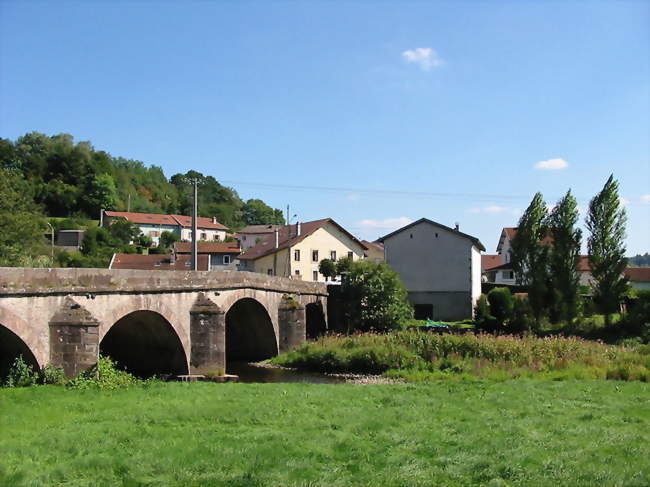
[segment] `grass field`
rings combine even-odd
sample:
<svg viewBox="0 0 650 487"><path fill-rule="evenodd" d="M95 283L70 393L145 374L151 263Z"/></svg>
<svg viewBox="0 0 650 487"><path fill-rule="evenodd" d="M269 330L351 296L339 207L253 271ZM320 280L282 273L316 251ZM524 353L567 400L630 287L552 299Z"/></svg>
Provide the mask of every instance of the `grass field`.
<svg viewBox="0 0 650 487"><path fill-rule="evenodd" d="M642 382L570 381L561 382L520 380L497 382L451 382L372 386L359 385L162 383L114 391L74 390L52 386L0 390L0 486L336 486L352 485L385 486L481 485L492 486L648 486L650 482L650 386Z"/></svg>

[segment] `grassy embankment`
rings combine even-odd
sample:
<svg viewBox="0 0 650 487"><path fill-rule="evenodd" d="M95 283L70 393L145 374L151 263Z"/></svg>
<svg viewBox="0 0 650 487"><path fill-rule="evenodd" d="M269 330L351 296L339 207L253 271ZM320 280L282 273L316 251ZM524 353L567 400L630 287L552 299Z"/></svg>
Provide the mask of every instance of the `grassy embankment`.
<svg viewBox="0 0 650 487"><path fill-rule="evenodd" d="M383 374L413 382L452 378L477 379L544 378L557 380L568 379L602 379L650 381L650 345L641 345L630 347L615 346L577 338L549 337L545 338L464 334L466 335L440 334L412 331L404 331L387 334L363 334L351 336L327 336L289 353L275 358L271 362L284 366L323 372L341 372Z"/></svg>
<svg viewBox="0 0 650 487"><path fill-rule="evenodd" d="M75 390L51 386L0 390L0 485L7 486L308 486L386 485L401 486L459 485L530 486L647 486L650 478L650 397L647 384L636 382L577 381L549 382L521 380L498 382L445 382L380 386L291 384L159 384L111 391Z"/></svg>

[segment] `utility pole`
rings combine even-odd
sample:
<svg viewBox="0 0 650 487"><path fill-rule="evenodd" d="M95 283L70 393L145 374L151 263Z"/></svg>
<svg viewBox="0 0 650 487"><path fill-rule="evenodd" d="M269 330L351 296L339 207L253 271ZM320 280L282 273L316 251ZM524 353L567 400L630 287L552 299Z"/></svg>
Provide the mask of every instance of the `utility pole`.
<svg viewBox="0 0 650 487"><path fill-rule="evenodd" d="M128 195L127 212L130 212L131 200L131 194L129 191Z"/></svg>
<svg viewBox="0 0 650 487"><path fill-rule="evenodd" d="M287 205L286 216L286 224L289 225L290 223L290 219L289 217L290 213L290 209L289 205Z"/></svg>
<svg viewBox="0 0 650 487"><path fill-rule="evenodd" d="M197 222L198 200L197 202L198 190L197 188L198 184L198 180L194 178L193 183L193 197L192 220L192 268L194 271L198 271L198 253L197 230Z"/></svg>

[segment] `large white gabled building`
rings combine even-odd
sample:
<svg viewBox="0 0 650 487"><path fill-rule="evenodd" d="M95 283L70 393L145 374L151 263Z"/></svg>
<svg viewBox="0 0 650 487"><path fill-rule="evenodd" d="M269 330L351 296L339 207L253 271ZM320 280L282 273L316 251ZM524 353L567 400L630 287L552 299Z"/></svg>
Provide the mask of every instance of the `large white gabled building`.
<svg viewBox="0 0 650 487"><path fill-rule="evenodd" d="M385 262L399 274L408 292L408 299L414 305L416 319L433 319L451 321L472 318L475 304L481 293L481 252L486 249L477 238L428 219L422 218L379 239L384 245Z"/></svg>

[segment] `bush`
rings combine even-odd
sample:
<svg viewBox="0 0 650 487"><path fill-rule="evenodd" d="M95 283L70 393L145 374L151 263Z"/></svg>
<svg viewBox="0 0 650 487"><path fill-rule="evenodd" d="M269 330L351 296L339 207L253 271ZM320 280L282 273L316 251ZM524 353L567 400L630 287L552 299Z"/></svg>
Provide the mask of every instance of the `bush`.
<svg viewBox="0 0 650 487"><path fill-rule="evenodd" d="M494 332L497 327L497 321L495 317L490 314L490 307L486 295L482 294L478 300L475 309L475 324L477 329L489 332Z"/></svg>
<svg viewBox="0 0 650 487"><path fill-rule="evenodd" d="M57 385L62 385L66 383L65 373L62 367L51 364L47 364L42 368L40 376L40 380L42 384Z"/></svg>
<svg viewBox="0 0 650 487"><path fill-rule="evenodd" d="M520 298L515 298L514 303L511 322L509 328L510 331L514 333L519 333L534 330L536 323L530 303L527 297L522 297Z"/></svg>
<svg viewBox="0 0 650 487"><path fill-rule="evenodd" d="M127 387L135 385L142 384L143 382L127 372L118 369L115 362L108 357L100 357L96 365L81 374L67 383L67 386L74 389L114 389Z"/></svg>
<svg viewBox="0 0 650 487"><path fill-rule="evenodd" d="M501 328L505 327L511 319L514 305L513 298L508 288L502 287L492 289L488 294L487 299L489 303L490 313L497 321Z"/></svg>
<svg viewBox="0 0 650 487"><path fill-rule="evenodd" d="M37 371L34 370L32 366L28 364L23 360L22 356L18 356L14 361L8 372L5 382L5 387L24 387L37 384L39 376Z"/></svg>

